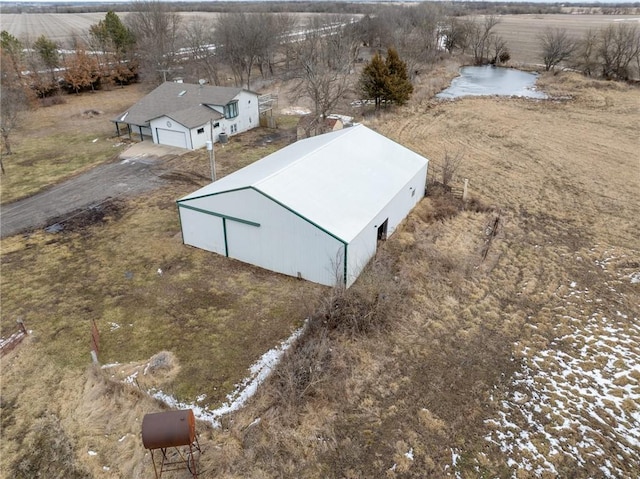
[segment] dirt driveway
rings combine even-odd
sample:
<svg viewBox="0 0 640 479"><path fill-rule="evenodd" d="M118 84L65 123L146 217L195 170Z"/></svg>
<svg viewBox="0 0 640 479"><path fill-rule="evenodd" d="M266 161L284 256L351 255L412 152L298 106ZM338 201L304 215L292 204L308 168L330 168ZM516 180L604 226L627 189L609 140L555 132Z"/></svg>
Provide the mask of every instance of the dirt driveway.
<svg viewBox="0 0 640 479"><path fill-rule="evenodd" d="M2 238L38 228L49 226L53 218L61 219L80 209L99 204L110 198L118 198L137 194L156 188L164 182L160 175L166 170L164 166L167 160L188 152L187 150L159 145L148 142L141 142L131 146L120 155L117 161L98 166L89 171L33 196L1 207L0 222L0 234Z"/></svg>

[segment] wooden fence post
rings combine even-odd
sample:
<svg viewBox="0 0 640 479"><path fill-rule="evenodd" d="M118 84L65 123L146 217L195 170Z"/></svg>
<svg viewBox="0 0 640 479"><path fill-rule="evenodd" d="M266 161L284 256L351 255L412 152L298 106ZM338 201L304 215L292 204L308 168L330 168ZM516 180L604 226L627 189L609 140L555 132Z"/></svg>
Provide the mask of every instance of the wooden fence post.
<svg viewBox="0 0 640 479"><path fill-rule="evenodd" d="M21 317L18 319L16 321L18 325L18 326L24 335L28 335L28 332L24 324L24 322Z"/></svg>

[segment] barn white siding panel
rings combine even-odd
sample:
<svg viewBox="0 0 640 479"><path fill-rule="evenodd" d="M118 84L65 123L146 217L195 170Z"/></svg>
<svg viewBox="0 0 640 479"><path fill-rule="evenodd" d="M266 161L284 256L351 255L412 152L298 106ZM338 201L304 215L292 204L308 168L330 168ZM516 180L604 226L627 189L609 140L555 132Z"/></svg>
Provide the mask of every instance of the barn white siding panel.
<svg viewBox="0 0 640 479"><path fill-rule="evenodd" d="M342 243L298 216L265 197L261 201L259 193L251 191L256 195L257 203L261 203L260 208L265 213L259 228L236 222L227 222L227 239L230 257L274 271L295 277L299 274L302 278L326 285L333 285L336 281L336 269L341 278L345 266L341 259ZM336 260L341 262L336 265Z"/></svg>
<svg viewBox="0 0 640 479"><path fill-rule="evenodd" d="M399 225L420 200L424 197L427 171L426 165L409 181L405 187L398 192L395 196L371 221L355 238L351 240L348 247L347 264L348 269L347 286L352 284L376 252L378 239L378 228L387 220L387 238L396 230Z"/></svg>
<svg viewBox="0 0 640 479"><path fill-rule="evenodd" d="M225 242L222 218L185 208L180 208L179 210L183 239L184 243L190 245L209 251L225 255Z"/></svg>
<svg viewBox="0 0 640 479"><path fill-rule="evenodd" d="M325 285L335 285L337 273L341 279L344 271L343 243L307 220L300 217L254 189L244 189L191 200L179 206L182 213L190 207L206 210L224 217L224 233L226 237L226 254L230 257L277 272L295 277L299 274L302 278ZM191 233L189 237L208 242L208 247L204 247L196 242L189 242L186 235L184 243L210 250L212 241L204 232L200 234ZM212 226L202 221L200 226L205 230Z"/></svg>

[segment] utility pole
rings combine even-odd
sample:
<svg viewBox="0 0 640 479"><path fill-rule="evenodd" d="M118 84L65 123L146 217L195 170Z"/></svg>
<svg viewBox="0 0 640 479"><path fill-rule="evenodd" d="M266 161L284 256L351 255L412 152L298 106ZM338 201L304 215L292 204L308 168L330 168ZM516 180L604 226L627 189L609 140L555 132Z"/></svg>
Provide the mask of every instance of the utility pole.
<svg viewBox="0 0 640 479"><path fill-rule="evenodd" d="M213 142L212 140L208 140L207 142L206 140L206 149L208 150L209 154L211 172L211 176L212 182L216 181L215 157L213 146Z"/></svg>

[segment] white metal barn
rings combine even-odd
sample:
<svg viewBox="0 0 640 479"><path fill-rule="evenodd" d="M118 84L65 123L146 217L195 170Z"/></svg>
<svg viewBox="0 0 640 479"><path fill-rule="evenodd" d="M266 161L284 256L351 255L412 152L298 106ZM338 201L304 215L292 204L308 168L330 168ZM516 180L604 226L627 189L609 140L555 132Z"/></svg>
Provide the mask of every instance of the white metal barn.
<svg viewBox="0 0 640 479"><path fill-rule="evenodd" d="M326 285L344 284L350 287L375 252L378 242L391 234L410 211L424 197L428 162L425 158L364 126L360 125L298 141L177 201L184 243L274 271Z"/></svg>

